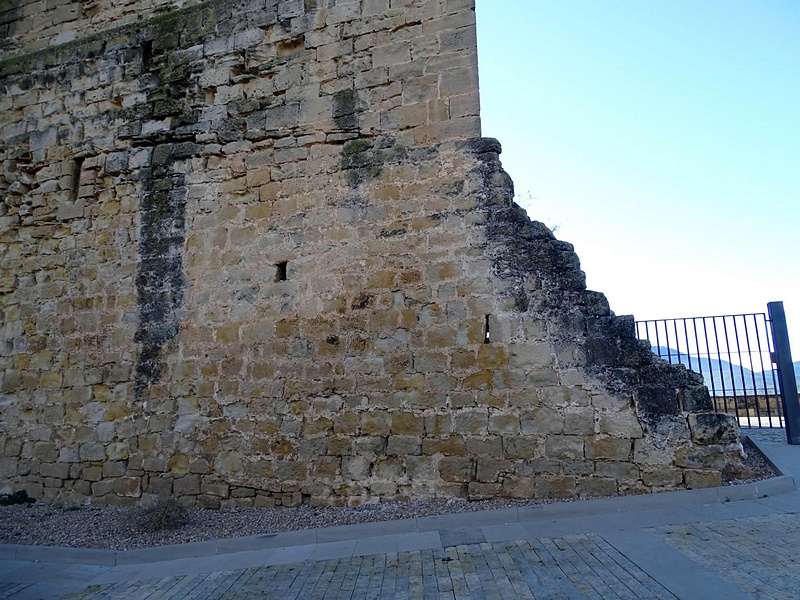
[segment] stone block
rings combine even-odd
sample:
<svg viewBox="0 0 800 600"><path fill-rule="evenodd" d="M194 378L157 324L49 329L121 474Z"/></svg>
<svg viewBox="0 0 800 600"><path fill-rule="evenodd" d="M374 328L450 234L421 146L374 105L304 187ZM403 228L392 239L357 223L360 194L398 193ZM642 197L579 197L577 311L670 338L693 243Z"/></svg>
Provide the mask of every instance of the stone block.
<svg viewBox="0 0 800 600"><path fill-rule="evenodd" d="M267 130L278 130L287 129L296 126L299 120L299 103L295 103L282 106L278 106L265 110L265 115L264 128Z"/></svg>
<svg viewBox="0 0 800 600"><path fill-rule="evenodd" d="M150 477L147 492L159 496L170 496L173 494L173 490L172 486L173 482L172 478L168 477Z"/></svg>
<svg viewBox="0 0 800 600"><path fill-rule="evenodd" d="M424 418L411 412L395 412L391 414L391 432L392 436L421 436L424 432Z"/></svg>
<svg viewBox="0 0 800 600"><path fill-rule="evenodd" d="M212 480L210 481L205 481L206 477L201 482L200 491L202 495L215 496L222 498L227 498L230 494L230 486L227 484Z"/></svg>
<svg viewBox="0 0 800 600"><path fill-rule="evenodd" d="M45 477L52 478L65 479L69 478L70 470L70 464L60 463L44 463L39 466L39 475Z"/></svg>
<svg viewBox="0 0 800 600"><path fill-rule="evenodd" d="M444 481L453 482L468 482L473 480L475 467L473 460L470 458L454 457L446 456L440 459L438 466L439 475Z"/></svg>
<svg viewBox="0 0 800 600"><path fill-rule="evenodd" d="M630 439L605 437L595 436L585 438L585 458L592 460L603 460L626 461L630 460L632 451L632 443Z"/></svg>
<svg viewBox="0 0 800 600"><path fill-rule="evenodd" d="M510 475L505 475L502 480L502 487L503 495L507 497L519 499L528 499L536 497L536 490L533 477Z"/></svg>
<svg viewBox="0 0 800 600"><path fill-rule="evenodd" d="M13 477L17 474L17 466L18 460L15 458L4 458L0 460L0 478L5 479L9 479Z"/></svg>
<svg viewBox="0 0 800 600"><path fill-rule="evenodd" d="M388 436L386 453L389 455L398 455L403 456L420 455L422 443L420 437L414 436L399 436L393 435L389 437Z"/></svg>
<svg viewBox="0 0 800 600"><path fill-rule="evenodd" d="M558 410L553 408L541 407L522 412L520 417L521 425L521 431L523 435L536 435L559 434L564 431L564 415Z"/></svg>
<svg viewBox="0 0 800 600"><path fill-rule="evenodd" d="M639 469L634 464L622 462L617 462L597 461L595 467L595 474L600 477L605 477L613 479L621 483L623 481L628 483L637 481L640 477Z"/></svg>
<svg viewBox="0 0 800 600"><path fill-rule="evenodd" d="M61 221L65 221L75 219L80 219L84 217L85 205L85 198L80 198L74 201L59 201L56 212L56 218ZM6 291L11 291L10 289Z"/></svg>
<svg viewBox="0 0 800 600"><path fill-rule="evenodd" d="M684 470L670 466L641 466L641 478L644 484L655 488L668 489L674 489L682 486Z"/></svg>
<svg viewBox="0 0 800 600"><path fill-rule="evenodd" d="M490 434L496 434L504 436L509 436L518 435L520 432L520 420L518 416L514 414L490 414L489 419L488 430Z"/></svg>
<svg viewBox="0 0 800 600"><path fill-rule="evenodd" d="M123 461L128 459L129 455L129 449L128 444L119 442L111 443L106 446L106 457L111 461Z"/></svg>
<svg viewBox="0 0 800 600"><path fill-rule="evenodd" d="M378 436L388 436L390 432L393 418L392 414L386 411L380 410L371 410L361 413L360 419L360 430L363 435Z"/></svg>
<svg viewBox="0 0 800 600"><path fill-rule="evenodd" d="M464 456L467 454L465 441L463 437L459 435L454 435L437 439L425 438L422 442L422 453L427 455L434 454L441 454L451 456Z"/></svg>
<svg viewBox="0 0 800 600"><path fill-rule="evenodd" d="M364 480L370 476L373 465L365 456L349 456L342 459L342 476L346 479L358 481Z"/></svg>
<svg viewBox="0 0 800 600"><path fill-rule="evenodd" d="M471 455L478 456L504 457L503 444L503 438L499 436L464 436L467 454Z"/></svg>
<svg viewBox="0 0 800 600"><path fill-rule="evenodd" d="M717 470L704 470L686 469L684 472L684 479L687 488L692 489L714 487L718 487L722 485L722 479L721 472Z"/></svg>
<svg viewBox="0 0 800 600"><path fill-rule="evenodd" d="M466 436L473 435L486 435L489 421L488 416L485 410L466 410L453 415L454 426L457 431Z"/></svg>
<svg viewBox="0 0 800 600"><path fill-rule="evenodd" d="M113 492L115 483L112 479L97 481L91 484L91 491L93 496L98 497L102 497L107 495Z"/></svg>
<svg viewBox="0 0 800 600"><path fill-rule="evenodd" d="M406 472L410 481L433 481L438 472L436 463L432 456L409 456L406 460Z"/></svg>
<svg viewBox="0 0 800 600"><path fill-rule="evenodd" d="M197 475L183 475L185 476L175 478L172 483L172 489L176 496L194 496L200 493L200 477Z"/></svg>
<svg viewBox="0 0 800 600"><path fill-rule="evenodd" d="M305 479L308 473L308 466L306 463L294 460L276 460L274 463L274 470L276 478L284 482L284 488L286 482L301 481Z"/></svg>
<svg viewBox="0 0 800 600"><path fill-rule="evenodd" d="M105 161L105 165L104 169L107 174L118 174L128 169L129 157L127 152L122 151L120 152L113 152L108 154Z"/></svg>
<svg viewBox="0 0 800 600"><path fill-rule="evenodd" d="M58 455L58 449L54 443L44 442L38 442L34 445L32 457L47 462L56 462Z"/></svg>
<svg viewBox="0 0 800 600"><path fill-rule="evenodd" d="M373 475L377 478L387 480L396 481L402 479L405 475L405 469L402 459L398 457L389 457L387 458L378 460L375 464L373 471Z"/></svg>
<svg viewBox="0 0 800 600"><path fill-rule="evenodd" d="M579 436L574 436L560 435L558 436L551 436L546 439L545 444L545 455L552 458L559 459L584 459L584 439Z"/></svg>
<svg viewBox="0 0 800 600"><path fill-rule="evenodd" d="M218 510L221 506L221 501L220 497L212 495L201 495L197 497L197 506L201 508L206 509Z"/></svg>
<svg viewBox="0 0 800 600"><path fill-rule="evenodd" d="M340 471L342 462L340 457L336 457L322 456L315 460L313 466L312 471L315 476L325 479L335 479Z"/></svg>
<svg viewBox="0 0 800 600"><path fill-rule="evenodd" d="M119 496L137 498L141 496L141 477L120 477L114 480L113 491Z"/></svg>
<svg viewBox="0 0 800 600"><path fill-rule="evenodd" d="M485 482L498 482L504 474L510 472L512 465L511 461L507 460L485 457L479 457L477 461L477 468L476 477L478 481Z"/></svg>
<svg viewBox="0 0 800 600"><path fill-rule="evenodd" d="M381 436L362 436L355 439L355 453L363 456L372 457L386 453L386 438Z"/></svg>
<svg viewBox="0 0 800 600"><path fill-rule="evenodd" d="M328 446L327 451L328 455L336 456L349 455L353 453L353 443L351 438L346 436L329 436L327 439Z"/></svg>
<svg viewBox="0 0 800 600"><path fill-rule="evenodd" d="M653 440L646 438L634 439L634 448L633 459L637 464L660 465L669 465L674 462L675 448L670 446L665 447L663 444L654 445Z"/></svg>
<svg viewBox="0 0 800 600"><path fill-rule="evenodd" d="M334 423L333 427L336 434L341 434L354 435L358 433L361 419L360 414L353 412L346 412L336 415L334 418Z"/></svg>
<svg viewBox="0 0 800 600"><path fill-rule="evenodd" d="M616 480L605 477L587 477L578 480L577 490L580 498L592 498L617 496L619 492Z"/></svg>
<svg viewBox="0 0 800 600"><path fill-rule="evenodd" d="M723 450L718 446L685 446L678 448L675 452L675 457L674 464L679 467L703 470L719 470L723 469L727 461Z"/></svg>
<svg viewBox="0 0 800 600"><path fill-rule="evenodd" d="M542 438L534 437L503 437L503 448L506 458L513 459L522 459L533 458L541 448L542 442Z"/></svg>
<svg viewBox="0 0 800 600"><path fill-rule="evenodd" d="M577 494L577 478L570 476L537 476L534 480L535 497L539 498L560 499L576 498Z"/></svg>
<svg viewBox="0 0 800 600"><path fill-rule="evenodd" d="M568 435L580 435L584 436L593 434L595 426L595 416L593 408L587 407L576 409L567 409L564 413L564 433Z"/></svg>
<svg viewBox="0 0 800 600"><path fill-rule="evenodd" d="M380 46L372 47L372 63L373 67L389 67L400 64L411 62L410 44L406 41L402 41L397 43Z"/></svg>
<svg viewBox="0 0 800 600"><path fill-rule="evenodd" d="M616 437L637 438L641 438L643 435L642 427L636 415L631 411L621 411L613 413L604 413L599 416L597 422L597 427L598 433Z"/></svg>
<svg viewBox="0 0 800 600"><path fill-rule="evenodd" d="M128 470L128 461L107 461L103 463L102 469L103 477L120 477L125 475Z"/></svg>
<svg viewBox="0 0 800 600"><path fill-rule="evenodd" d="M715 444L735 444L739 443L740 432L737 420L735 416L727 414L709 412L707 413L693 413L688 415L688 422L693 441L698 444L704 445Z"/></svg>
<svg viewBox="0 0 800 600"><path fill-rule="evenodd" d="M468 498L472 501L476 501L487 500L502 497L503 495L503 486L499 483L491 483L477 482L473 481L468 484Z"/></svg>
<svg viewBox="0 0 800 600"><path fill-rule="evenodd" d="M686 412L704 412L713 411L713 405L707 386L688 386L679 390L678 397L682 410Z"/></svg>

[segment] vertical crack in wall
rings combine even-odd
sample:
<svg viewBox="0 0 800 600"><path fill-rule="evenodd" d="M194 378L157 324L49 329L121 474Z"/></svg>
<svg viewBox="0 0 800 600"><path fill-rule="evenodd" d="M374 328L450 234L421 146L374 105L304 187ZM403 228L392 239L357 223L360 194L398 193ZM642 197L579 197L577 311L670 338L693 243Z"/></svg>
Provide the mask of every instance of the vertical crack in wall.
<svg viewBox="0 0 800 600"><path fill-rule="evenodd" d="M183 263L183 250L185 238L185 212L187 192L184 174L173 174L174 144L160 144L153 149L150 172L144 180L140 211L141 220L138 253L139 262L136 280L139 326L134 340L142 345L136 367L135 390L137 397L141 397L148 385L159 380L162 372L162 362L161 357L164 345L177 335L180 329L179 310L183 303L186 280Z"/></svg>

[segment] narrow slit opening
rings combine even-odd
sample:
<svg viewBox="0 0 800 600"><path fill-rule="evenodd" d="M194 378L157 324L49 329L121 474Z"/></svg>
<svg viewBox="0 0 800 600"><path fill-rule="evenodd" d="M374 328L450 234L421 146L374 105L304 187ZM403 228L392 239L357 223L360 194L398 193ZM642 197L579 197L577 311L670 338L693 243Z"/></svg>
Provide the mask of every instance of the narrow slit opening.
<svg viewBox="0 0 800 600"><path fill-rule="evenodd" d="M75 202L78 198L80 187L80 183L82 167L84 161L84 157L77 157L72 160L70 195L70 201Z"/></svg>
<svg viewBox="0 0 800 600"><path fill-rule="evenodd" d="M275 281L278 282L287 280L287 270L288 262L284 261L276 264L276 276Z"/></svg>
<svg viewBox="0 0 800 600"><path fill-rule="evenodd" d="M152 66L153 55L152 50L152 40L147 40L143 42L141 47L142 51L142 63L143 71L149 71Z"/></svg>
<svg viewBox="0 0 800 600"><path fill-rule="evenodd" d="M485 320L485 330L484 343L488 344L489 342L490 344L490 315L486 315Z"/></svg>

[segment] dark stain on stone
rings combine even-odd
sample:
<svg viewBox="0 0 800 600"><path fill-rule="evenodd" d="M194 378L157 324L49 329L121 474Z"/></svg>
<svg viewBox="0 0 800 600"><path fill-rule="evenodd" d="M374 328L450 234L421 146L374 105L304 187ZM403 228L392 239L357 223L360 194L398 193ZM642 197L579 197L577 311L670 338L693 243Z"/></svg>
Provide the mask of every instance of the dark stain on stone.
<svg viewBox="0 0 800 600"><path fill-rule="evenodd" d="M134 339L143 346L136 366L135 391L137 396L141 396L148 385L159 380L161 375L161 353L164 345L178 334L180 327L179 310L183 303L186 281L183 266L183 250L185 239L185 211L187 190L184 176L173 174L172 167L175 157L173 144L160 144L154 148L151 160L150 177L144 180L140 208L139 262L136 279L137 299L139 310L139 326Z"/></svg>
<svg viewBox="0 0 800 600"><path fill-rule="evenodd" d="M360 99L356 90L346 89L333 94L333 117L336 127L341 130L357 130L359 127L359 114L363 109L363 103Z"/></svg>
<svg viewBox="0 0 800 600"><path fill-rule="evenodd" d="M187 187L185 174L175 172L174 163L199 155L202 147L195 143L191 125L196 119L196 114L185 106L184 98L190 85L187 65L160 62L157 49L153 68L161 84L148 95L149 112L155 116L178 115L169 131L157 132L148 136L136 136L135 145L152 147L149 166L141 171L140 224L136 283L139 324L134 340L141 345L135 373L135 395L141 397L149 385L160 380L162 375L164 350L167 343L178 335L181 327L180 310L184 301L186 282L183 259L186 230L186 209Z"/></svg>

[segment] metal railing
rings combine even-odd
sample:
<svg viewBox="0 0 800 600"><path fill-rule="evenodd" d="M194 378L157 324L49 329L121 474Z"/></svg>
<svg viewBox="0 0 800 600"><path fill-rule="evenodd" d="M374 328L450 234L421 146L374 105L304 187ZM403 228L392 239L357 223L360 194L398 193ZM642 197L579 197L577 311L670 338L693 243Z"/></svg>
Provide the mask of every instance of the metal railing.
<svg viewBox="0 0 800 600"><path fill-rule="evenodd" d="M781 340L781 332L786 330L782 303L770 303L769 314L759 313L636 321L637 338L649 340L653 353L672 364L681 364L702 375L711 395L716 411L734 414L743 427L786 427L787 413L791 420L795 410L800 415L798 396L787 336ZM800 418L792 431L800 437ZM787 439L792 440L787 426ZM775 313L783 322L776 322Z"/></svg>

